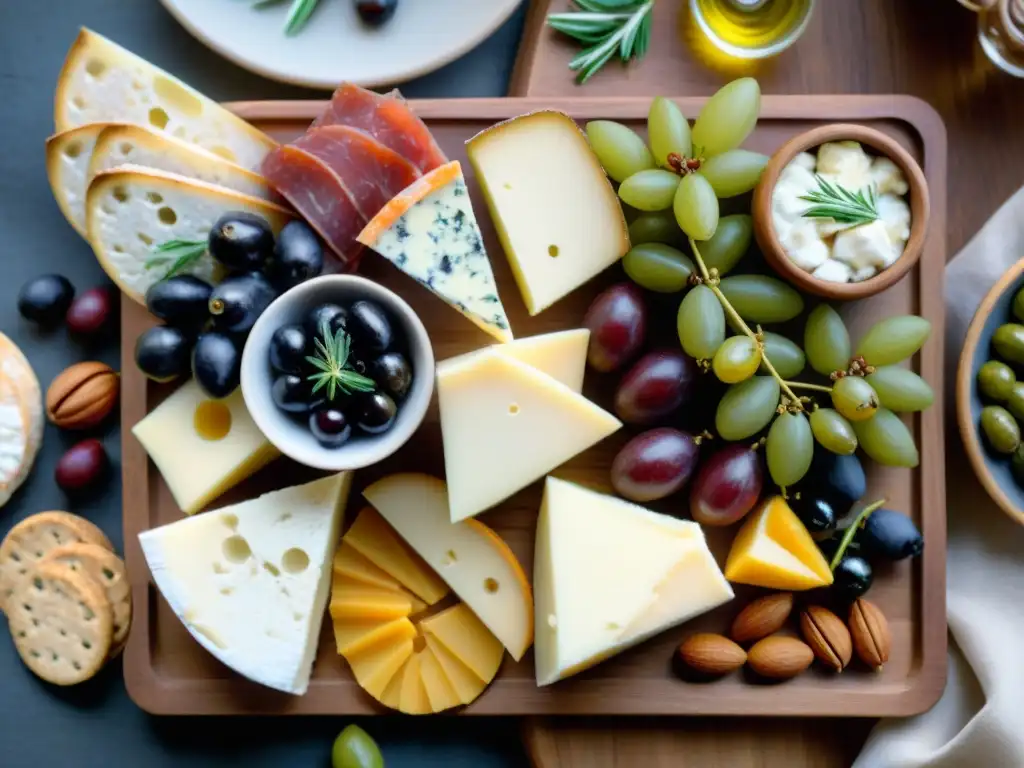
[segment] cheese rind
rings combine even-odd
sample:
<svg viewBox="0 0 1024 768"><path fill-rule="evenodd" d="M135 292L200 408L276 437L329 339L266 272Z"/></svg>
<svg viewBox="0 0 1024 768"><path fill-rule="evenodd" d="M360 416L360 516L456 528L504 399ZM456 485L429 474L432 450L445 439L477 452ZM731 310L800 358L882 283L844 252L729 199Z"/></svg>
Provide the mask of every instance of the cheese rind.
<svg viewBox="0 0 1024 768"><path fill-rule="evenodd" d="M341 473L306 484L269 493L254 499L141 533L138 539L157 588L194 638L223 664L257 683L299 696L306 690L316 650L331 577L331 557L341 522L351 480L351 473Z"/></svg>
<svg viewBox="0 0 1024 768"><path fill-rule="evenodd" d="M0 507L4 506L28 477L42 443L44 425L42 395L38 379L24 354L10 338L0 332Z"/></svg>

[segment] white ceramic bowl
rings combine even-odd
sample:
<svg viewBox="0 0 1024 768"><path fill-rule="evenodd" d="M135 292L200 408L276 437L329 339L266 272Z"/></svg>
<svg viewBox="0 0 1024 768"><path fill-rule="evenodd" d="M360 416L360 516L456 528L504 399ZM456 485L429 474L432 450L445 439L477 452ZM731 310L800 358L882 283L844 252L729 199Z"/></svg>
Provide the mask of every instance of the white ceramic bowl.
<svg viewBox="0 0 1024 768"><path fill-rule="evenodd" d="M433 392L435 364L431 343L423 324L408 304L395 293L367 279L349 275L328 275L312 279L288 291L273 302L262 314L252 329L244 348L241 366L241 388L246 405L259 430L284 454L306 466L332 471L362 468L383 460L404 445L423 421ZM376 436L356 435L340 448L326 448L320 445L302 422L293 419L276 407L270 394L273 377L268 358L270 341L274 332L283 325L300 322L304 314L320 303L331 302L346 305L360 299L370 300L381 306L407 342L409 361L413 370L413 383L404 400L400 402L396 421L387 432Z"/></svg>

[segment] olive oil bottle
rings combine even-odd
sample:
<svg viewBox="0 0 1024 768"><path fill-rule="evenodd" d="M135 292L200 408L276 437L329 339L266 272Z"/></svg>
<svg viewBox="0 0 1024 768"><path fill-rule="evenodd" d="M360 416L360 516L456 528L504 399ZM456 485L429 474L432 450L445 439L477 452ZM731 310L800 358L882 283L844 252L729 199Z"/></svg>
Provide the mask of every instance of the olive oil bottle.
<svg viewBox="0 0 1024 768"><path fill-rule="evenodd" d="M730 56L742 59L759 59L776 55L792 45L804 31L813 11L815 0L690 0L691 14L696 25L714 46Z"/></svg>

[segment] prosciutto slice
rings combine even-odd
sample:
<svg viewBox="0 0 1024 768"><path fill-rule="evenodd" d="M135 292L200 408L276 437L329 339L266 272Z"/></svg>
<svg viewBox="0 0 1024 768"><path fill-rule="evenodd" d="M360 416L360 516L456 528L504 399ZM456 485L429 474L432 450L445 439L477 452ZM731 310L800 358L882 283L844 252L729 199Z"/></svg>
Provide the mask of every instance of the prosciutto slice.
<svg viewBox="0 0 1024 768"><path fill-rule="evenodd" d="M313 127L343 125L358 129L404 157L422 173L426 173L446 163L447 159L436 143L426 125L412 111L403 99L395 95L382 95L345 82L336 90L323 114L314 122Z"/></svg>

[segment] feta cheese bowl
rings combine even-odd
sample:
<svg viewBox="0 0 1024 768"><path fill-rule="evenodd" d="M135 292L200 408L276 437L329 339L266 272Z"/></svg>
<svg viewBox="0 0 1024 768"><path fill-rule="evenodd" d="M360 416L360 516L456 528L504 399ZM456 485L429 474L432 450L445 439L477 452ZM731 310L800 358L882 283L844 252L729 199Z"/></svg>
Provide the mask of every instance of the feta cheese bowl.
<svg viewBox="0 0 1024 768"><path fill-rule="evenodd" d="M927 232L929 213L929 198L926 180L920 166L898 141L876 129L855 124L829 124L798 135L782 146L769 160L753 196L754 234L767 261L782 277L804 291L835 300L853 300L875 295L901 280L919 259Z"/></svg>

